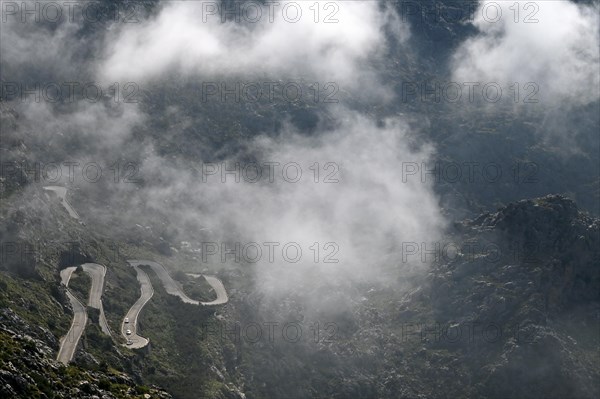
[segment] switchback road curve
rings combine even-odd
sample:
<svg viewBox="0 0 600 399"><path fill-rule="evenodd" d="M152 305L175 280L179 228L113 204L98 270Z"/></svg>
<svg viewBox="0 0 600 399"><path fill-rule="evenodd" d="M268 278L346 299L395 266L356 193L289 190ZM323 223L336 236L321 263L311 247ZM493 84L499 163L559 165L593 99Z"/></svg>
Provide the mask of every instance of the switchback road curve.
<svg viewBox="0 0 600 399"><path fill-rule="evenodd" d="M137 322L140 312L153 295L154 291L149 276L138 266L143 265L149 265L159 278L168 294L177 296L185 303L196 305L209 306L221 305L228 302L228 295L221 280L213 276L203 276L214 290L217 296L213 301L202 302L189 298L172 278L162 264L148 260L129 260L128 262L136 271L137 279L140 284L141 293L140 297L128 311L121 325L121 335L126 338L127 346L133 349L142 348L149 344L149 340L137 334ZM72 324L66 336L62 338L57 359L65 364L71 361L75 352L78 343L87 322L87 310L67 288L67 294L73 308L74 316ZM92 277L92 282L88 299L88 306L100 310L99 324L104 333L111 336L110 329L106 319L101 299L103 290L106 266L93 263L84 263L81 268ZM67 188L59 186L46 186L43 190L55 192L63 206L71 217L81 222L79 215L66 199ZM61 283L67 287L71 276L76 267L67 267L60 272ZM196 279L202 275L194 275ZM129 329L130 334L126 334Z"/></svg>
<svg viewBox="0 0 600 399"><path fill-rule="evenodd" d="M67 287L67 295L71 303L74 314L72 324L66 336L62 338L57 360L65 364L71 361L79 341L87 323L88 316L86 307L74 296L68 288L68 284L73 273L77 268L73 266L64 269L60 271L61 283ZM87 306L100 310L100 315L99 322L101 329L105 334L110 336L110 330L104 312L101 299L106 271L106 267L102 265L91 263L82 264L82 269L91 276L92 282L88 296L88 301Z"/></svg>
<svg viewBox="0 0 600 399"><path fill-rule="evenodd" d="M87 321L87 313L85 308L81 303L67 288L67 293L73 309L74 317L70 328L66 335L60 339L60 348L57 356L57 360L65 365L69 363L73 357L78 343L86 325ZM61 283L67 287L71 276L76 267L69 267L60 271Z"/></svg>
<svg viewBox="0 0 600 399"><path fill-rule="evenodd" d="M92 284L87 305L100 311L99 323L102 330L106 335L111 335L109 326L107 321L105 315L101 298L102 296L104 285L104 280L106 273L106 267L103 265L92 263L87 263L82 265L83 270L91 276L92 280Z"/></svg>
<svg viewBox="0 0 600 399"><path fill-rule="evenodd" d="M122 324L122 335L129 341L128 346L132 348L140 348L146 346L149 341L137 334L137 320L140 312L151 297L153 293L153 289L149 277L144 271L140 269L140 265L146 265L150 267L161 281L166 292L171 295L179 297L185 303L196 305L211 306L224 304L228 302L228 296L224 286L220 280L213 276L204 276L206 280L213 288L218 296L215 300L208 302L202 302L189 298L183 291L179 285L169 274L162 264L148 260L128 260L128 263L136 270L138 279L140 283L142 292L140 297L128 312L126 316L129 322L125 324L125 318ZM130 335L125 334L128 329L131 331Z"/></svg>
<svg viewBox="0 0 600 399"><path fill-rule="evenodd" d="M67 211L72 218L79 220L81 219L75 210L69 203L66 198L67 190L65 187L57 186L45 186L43 190L54 192L63 206Z"/></svg>
<svg viewBox="0 0 600 399"><path fill-rule="evenodd" d="M137 334L137 322L139 314L145 305L153 295L154 291L149 277L145 272L135 265L132 265L136 271L137 275L137 279L140 284L141 292L140 298L136 302L128 311L121 325L121 334L127 339L127 346L133 349L137 349L145 347L149 342L149 340ZM130 335L125 334L127 330L131 331ZM125 320L129 320L126 324Z"/></svg>

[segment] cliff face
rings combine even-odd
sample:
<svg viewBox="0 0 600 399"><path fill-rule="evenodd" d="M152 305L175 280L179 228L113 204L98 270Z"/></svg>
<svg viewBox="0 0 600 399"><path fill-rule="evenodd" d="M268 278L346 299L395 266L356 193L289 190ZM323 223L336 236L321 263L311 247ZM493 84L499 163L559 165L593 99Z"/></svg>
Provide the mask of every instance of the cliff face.
<svg viewBox="0 0 600 399"><path fill-rule="evenodd" d="M593 398L599 394L600 367L598 361L600 338L599 220L580 212L574 202L562 196L548 196L542 198L520 201L470 220L457 223L440 244L439 256L423 281L417 284L405 295L393 284L388 288L366 286L358 297L360 301L352 310L329 319L337 325L339 333L334 339L313 345L275 345L271 348L246 345L243 352L246 359L260 360L261 368L247 367L243 371L248 397L278 397L288 392L299 392L294 397L312 397L316 391L320 397L407 398L481 397L487 398ZM246 305L239 313L253 320L261 314ZM295 300L289 299L291 309Z"/></svg>
<svg viewBox="0 0 600 399"><path fill-rule="evenodd" d="M538 200L530 200L511 205L484 221L521 245L522 253L526 255L529 247L530 258L522 258L540 266L542 275L538 287L547 297L547 306L554 311L578 303L588 301L596 301L600 300L599 235L598 219L590 218L580 214L574 202L561 196L549 196Z"/></svg>
<svg viewBox="0 0 600 399"><path fill-rule="evenodd" d="M600 392L598 384L600 373L597 360L599 340L600 280L600 256L599 221L579 212L572 200L559 196L549 196L539 199L521 201L458 226L460 241L485 250L458 256L451 261L437 266L431 275L429 297L435 317L465 327L481 324L483 339L455 346L461 359L468 365L480 393L487 397L596 397Z"/></svg>

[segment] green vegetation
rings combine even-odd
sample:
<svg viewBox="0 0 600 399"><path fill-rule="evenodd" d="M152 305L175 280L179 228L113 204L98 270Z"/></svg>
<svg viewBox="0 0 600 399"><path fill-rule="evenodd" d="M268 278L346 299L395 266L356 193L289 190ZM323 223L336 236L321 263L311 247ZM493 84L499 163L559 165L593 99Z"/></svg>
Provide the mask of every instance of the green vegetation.
<svg viewBox="0 0 600 399"><path fill-rule="evenodd" d="M215 379L214 373L210 371L211 367L223 370L223 351L232 350L232 344L213 334L206 334L210 330L215 331L218 321L211 315L215 312L213 308L181 303L179 298L167 294L159 281L150 268L141 267L148 272L155 290L154 296L144 309L138 321L141 335L150 339L149 353L142 351L137 352L143 372L149 382L155 383L178 397L204 397L219 398L223 384Z"/></svg>
<svg viewBox="0 0 600 399"><path fill-rule="evenodd" d="M40 398L60 398L73 393L75 389L90 395L99 394L98 389L108 392L118 399L143 398L143 393L152 393L149 387L134 384L126 375L113 369L108 368L102 372L85 370L76 365L62 366L55 363L43 352L39 342L30 338L14 338L7 332L0 329L0 369L12 371L18 370L18 374L11 374L15 377L4 377L19 379L20 383L11 384L16 391L18 397L35 399Z"/></svg>
<svg viewBox="0 0 600 399"><path fill-rule="evenodd" d="M188 276L182 272L177 277L177 281L181 282L183 290L188 296L196 300L207 302L216 299L216 294L213 289L203 277L197 277Z"/></svg>
<svg viewBox="0 0 600 399"><path fill-rule="evenodd" d="M63 293L58 287L58 283L50 285L43 281L31 280L27 280L0 272L0 308L11 308L26 320L33 324L42 326L47 328L56 336L62 336L68 331L71 321L71 315L66 312L60 303L65 303L66 299Z"/></svg>
<svg viewBox="0 0 600 399"><path fill-rule="evenodd" d="M81 269L80 265L76 271L72 273L68 286L69 289L73 294L84 306L87 304L92 281L91 277Z"/></svg>

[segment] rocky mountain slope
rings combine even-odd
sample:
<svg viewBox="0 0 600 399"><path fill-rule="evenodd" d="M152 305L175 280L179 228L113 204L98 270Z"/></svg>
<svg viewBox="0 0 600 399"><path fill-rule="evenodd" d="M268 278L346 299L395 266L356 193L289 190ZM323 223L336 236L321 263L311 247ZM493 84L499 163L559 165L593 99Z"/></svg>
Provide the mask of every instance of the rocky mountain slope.
<svg viewBox="0 0 600 399"><path fill-rule="evenodd" d="M366 70L378 76L371 83L396 95L390 102L360 89L340 86L336 106L313 101L290 101L281 95L258 101L203 101L200 94L206 79L228 84L239 78L298 82L306 93L313 80L299 73L283 77L249 69L248 75L189 75L174 70L137 86L138 104L115 103L109 95L92 104L78 93L74 101L34 105L10 96L0 99L0 398L173 398L177 399L342 398L592 398L600 396L600 196L598 181L600 148L598 100L585 104L516 104L510 101L491 104L455 104L421 95L420 89L452 81L452 56L457 47L478 33L469 21L477 1L430 0L392 3L403 22L410 23L410 35L403 43L389 26L381 27L389 41L377 66L364 59ZM430 187L448 224L442 239L407 244L391 241L385 270L363 266L377 277L366 281L334 279L294 286L279 296L267 296L256 265L200 262L200 253L189 241L217 240L230 226L205 226L212 213L235 211L222 205L219 196L212 204L196 200L214 188L200 182L203 162L260 160L260 150L250 149L258 135L266 142L292 130L296 141L312 143L314 135L326 135L352 113L367 115L377 128L390 118L402 120L409 132L403 140L432 147L431 165L418 164L422 172L411 177ZM68 330L73 313L58 276L61 269L92 261L108 267L102 301L110 329L119 332L123 316L139 296L139 285L127 259L153 259L165 265L190 297L212 300L209 288L186 277L186 272L203 273L205 269L219 276L230 295L230 302L217 310L190 306L167 294L149 269L156 293L140 315L139 328L152 344L144 350L128 350L121 337L103 336L93 311L72 363L65 367L55 361L60 339ZM68 69L31 61L26 69L2 60L3 79L33 85L46 79L87 82L96 79L94 65L102 57L95 52L111 44L118 27L107 13L64 31L73 50ZM52 178L38 166L71 161L103 164L106 179L53 182L67 185L69 200L86 224L73 219L43 188ZM123 7L136 6L143 26L171 2L126 0ZM84 274L75 276L72 288L84 303L89 286ZM466 164L478 165L473 180L464 167L458 181L444 173ZM134 166L135 182L125 182L129 169L113 174L111 167L120 162ZM291 339L280 328L291 323L302 327L302 339ZM65 27L41 24L38 41ZM402 170L393 170L394 189L403 192ZM502 172L497 180L481 172L486 165ZM382 132L374 128L374 134L355 144L365 146ZM417 94L406 99L406 84L417 86ZM368 169L373 159L356 159ZM260 231L264 221L250 219ZM255 327L262 326L262 335L256 338ZM272 340L266 325L276 329ZM374 170L375 181L385 171ZM195 184L203 190L187 190Z"/></svg>
<svg viewBox="0 0 600 399"><path fill-rule="evenodd" d="M2 205L2 239L23 248L37 248L2 262L2 371L3 393L20 397L52 397L77 397L164 394L135 384L161 384L177 397L194 398L200 393L208 397L399 397L525 397L586 398L598 395L599 366L600 288L599 220L579 210L573 201L563 196L549 196L510 204L492 212L454 223L443 240L427 247L435 249L424 262L433 264L428 274L415 282L410 293L397 289L391 272L388 287L355 286L354 299L346 311L306 313L301 295L293 292L281 303L266 302L252 284L252 270L242 267L220 275L232 294L230 303L219 315L187 309L159 289L139 323L154 343L151 352L125 353L113 342L102 338L98 328L91 321L72 367L59 366L54 360L58 339L68 328L70 312L67 300L57 281L60 268L91 260L108 265L105 307L109 321L117 329L120 317L136 298L134 273L124 263L126 256L162 256L171 264L179 264L180 252L171 250L163 256L154 244L162 241L151 232L142 240L117 241L73 220L32 181L12 186ZM230 333L215 334L220 328L230 332L234 323L303 321L308 339L298 342L260 340L257 344ZM336 331L324 329L315 341L307 330L311 321L334 323ZM392 261L399 269L405 266L401 252ZM111 244L118 243L121 257L112 258ZM191 366L200 374L188 374Z"/></svg>
<svg viewBox="0 0 600 399"><path fill-rule="evenodd" d="M346 317L334 319L339 330L334 340L317 344L300 344L246 345L252 359L262 358L264 366L257 370L246 370L251 379L248 384L258 397L271 397L298 391L294 397L395 397L568 398L592 398L599 394L600 304L600 251L599 220L579 211L573 201L561 196L548 196L538 199L521 201L474 219L457 223L436 251L428 254L439 257L428 275L412 292L400 296L394 288L375 290L366 288L359 294L365 297ZM248 319L259 317L257 308L246 306L242 310ZM277 311L263 304L259 312ZM302 312L294 316L303 319Z"/></svg>
<svg viewBox="0 0 600 399"><path fill-rule="evenodd" d="M65 366L54 360L58 344L57 338L48 330L42 327L30 325L9 308L2 308L0 315L0 398L100 398L104 399L121 398L153 398L168 399L172 396L155 387L149 387L136 384L127 374L118 371L104 363L93 369L87 369L77 366Z"/></svg>

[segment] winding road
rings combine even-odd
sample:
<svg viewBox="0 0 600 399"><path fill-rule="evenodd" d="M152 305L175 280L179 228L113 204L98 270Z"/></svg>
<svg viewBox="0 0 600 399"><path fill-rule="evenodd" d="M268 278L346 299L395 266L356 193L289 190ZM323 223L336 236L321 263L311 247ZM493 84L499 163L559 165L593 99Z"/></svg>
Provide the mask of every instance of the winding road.
<svg viewBox="0 0 600 399"><path fill-rule="evenodd" d="M202 305L207 306L219 305L224 304L228 302L228 296L225 288L221 280L213 276L203 275L205 279L212 287L215 291L217 295L216 299L210 302L201 302Z"/></svg>
<svg viewBox="0 0 600 399"><path fill-rule="evenodd" d="M128 260L129 264L135 267L146 265L151 267L161 281L167 293L174 296L178 296L183 302L188 304L210 306L224 304L228 302L228 296L224 286L221 281L221 280L214 276L198 275L192 275L195 277L204 276L206 280L216 292L217 296L215 300L208 302L201 302L190 298L185 294L180 286L169 274L162 264L148 260Z"/></svg>
<svg viewBox="0 0 600 399"><path fill-rule="evenodd" d="M66 198L67 188L60 186L45 186L43 190L55 192L64 208L66 209L70 216L78 220L81 220L78 214L75 210L69 203Z"/></svg>
<svg viewBox="0 0 600 399"><path fill-rule="evenodd" d="M87 305L100 311L99 323L102 331L107 335L111 335L110 329L107 321L105 315L101 298L102 296L104 285L104 280L106 273L106 267L103 265L92 263L87 263L82 265L83 270L91 276L92 280L92 285L91 287Z"/></svg>
<svg viewBox="0 0 600 399"><path fill-rule="evenodd" d="M153 295L154 291L149 276L138 266L143 265L149 265L161 281L167 293L178 297L185 303L206 306L222 305L228 302L228 295L222 282L215 276L203 276L212 287L217 295L215 300L208 302L202 302L189 298L178 284L169 274L162 264L148 260L128 260L129 264L136 270L137 279L140 284L141 293L140 297L128 311L121 325L121 333L126 340L128 347L134 349L142 348L148 345L149 340L137 334L137 323L140 312ZM71 361L86 324L88 316L86 308L68 289L70 278L76 267L72 266L60 271L61 283L67 287L67 294L72 306L74 314L73 320L67 335L61 338L57 360L65 364ZM103 291L106 266L94 263L84 263L81 268L92 277L92 283L88 297L88 306L100 310L99 324L104 333L111 336L110 328L106 319L101 298ZM67 188L59 186L45 186L43 190L55 192L63 206L71 217L80 221L80 217L66 199ZM192 275L197 278L204 275ZM129 329L131 334L126 334Z"/></svg>
<svg viewBox="0 0 600 399"><path fill-rule="evenodd" d="M137 332L137 321L139 314L145 305L153 295L153 289L148 275L138 266L145 265L151 267L154 272L161 281L166 292L171 295L177 296L185 303L196 305L208 306L221 305L228 302L228 296L224 286L219 278L212 276L204 276L206 280L216 292L217 296L215 300L208 302L202 302L189 298L183 291L179 285L169 274L162 264L148 260L128 260L127 262L136 270L138 280L141 286L141 296L127 313L126 317L129 321L129 323L122 322L122 334L128 341L127 346L135 349L144 347L148 344L149 340L138 335ZM127 329L132 330L129 336L125 333ZM201 275L193 275L197 278Z"/></svg>
<svg viewBox="0 0 600 399"><path fill-rule="evenodd" d="M60 339L60 348L57 356L57 360L65 365L69 363L72 359L81 336L85 328L87 321L87 313L85 308L81 303L68 289L68 284L72 274L76 267L69 267L60 271L61 283L67 287L67 294L72 306L74 314L73 320L70 328L66 335Z"/></svg>
<svg viewBox="0 0 600 399"><path fill-rule="evenodd" d="M128 311L121 325L121 334L127 339L127 346L133 349L137 349L145 347L149 342L149 340L137 334L137 322L139 314L145 305L153 295L154 291L149 276L137 266L133 266L137 273L137 279L140 284L141 292L140 298L135 303ZM127 336L126 331L127 329L131 330L131 335ZM125 323L125 319L129 319L129 323Z"/></svg>
<svg viewBox="0 0 600 399"><path fill-rule="evenodd" d="M62 338L57 360L65 364L71 361L76 349L78 343L87 323L88 316L86 307L74 296L68 288L68 284L73 273L77 268L73 266L64 269L60 271L61 283L67 287L67 295L73 308L74 316L72 324L66 336ZM91 276L92 282L88 296L88 301L87 306L100 310L99 322L101 329L105 334L110 336L110 330L105 316L101 299L103 290L106 267L102 265L93 263L87 263L82 265L82 269Z"/></svg>
<svg viewBox="0 0 600 399"><path fill-rule="evenodd" d="M161 281L167 293L174 296L178 296L184 303L199 305L200 302L192 299L187 296L180 288L176 282L172 278L162 264L153 261L147 260L128 260L127 262L134 267L138 267L142 265L146 265L151 267L154 272L158 277Z"/></svg>

